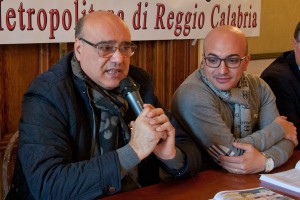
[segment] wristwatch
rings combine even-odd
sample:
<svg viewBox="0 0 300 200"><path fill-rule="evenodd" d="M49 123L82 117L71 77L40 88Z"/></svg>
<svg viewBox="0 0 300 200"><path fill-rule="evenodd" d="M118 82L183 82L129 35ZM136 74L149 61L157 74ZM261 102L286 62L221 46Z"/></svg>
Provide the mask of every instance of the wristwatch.
<svg viewBox="0 0 300 200"><path fill-rule="evenodd" d="M263 170L267 173L274 169L274 165L275 166L273 158L269 155L264 153L262 153L265 157L266 158L265 161L265 170Z"/></svg>

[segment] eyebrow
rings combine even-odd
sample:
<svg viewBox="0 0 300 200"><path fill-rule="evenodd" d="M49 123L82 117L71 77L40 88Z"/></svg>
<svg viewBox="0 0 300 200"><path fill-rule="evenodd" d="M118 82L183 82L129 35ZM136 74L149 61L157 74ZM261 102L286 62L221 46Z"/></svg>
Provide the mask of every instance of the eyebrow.
<svg viewBox="0 0 300 200"><path fill-rule="evenodd" d="M240 57L240 55L238 54L229 54L231 55L228 55L224 58L232 57L236 57L234 56ZM206 56L214 56L220 58L219 56L213 53L210 53Z"/></svg>
<svg viewBox="0 0 300 200"><path fill-rule="evenodd" d="M114 40L109 40L107 41L101 41L95 44L97 45L101 44L106 45L116 44L118 42ZM129 41L123 41L119 44L123 45L126 44L124 45L128 45L132 43Z"/></svg>
<svg viewBox="0 0 300 200"><path fill-rule="evenodd" d="M97 43L96 44L96 45L103 44L114 44L117 42L113 40L109 40L107 41L101 41Z"/></svg>

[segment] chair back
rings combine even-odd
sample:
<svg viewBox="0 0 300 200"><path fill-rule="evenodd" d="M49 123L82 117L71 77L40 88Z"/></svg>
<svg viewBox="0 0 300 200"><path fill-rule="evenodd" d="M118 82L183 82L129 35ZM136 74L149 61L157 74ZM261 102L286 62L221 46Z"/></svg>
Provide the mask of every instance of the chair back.
<svg viewBox="0 0 300 200"><path fill-rule="evenodd" d="M17 143L19 135L19 131L16 131L11 137L5 149L2 166L2 178L4 197L5 198L11 186L13 173L14 169L15 162L17 153Z"/></svg>

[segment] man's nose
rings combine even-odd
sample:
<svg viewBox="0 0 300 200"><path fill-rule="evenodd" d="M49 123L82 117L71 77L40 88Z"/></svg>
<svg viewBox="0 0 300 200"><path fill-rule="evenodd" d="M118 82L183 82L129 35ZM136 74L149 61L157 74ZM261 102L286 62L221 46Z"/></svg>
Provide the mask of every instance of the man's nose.
<svg viewBox="0 0 300 200"><path fill-rule="evenodd" d="M219 70L221 74L224 74L228 73L229 70L226 64L225 60L221 60L220 67L219 65Z"/></svg>
<svg viewBox="0 0 300 200"><path fill-rule="evenodd" d="M112 56L110 60L113 62L115 62L119 63L123 62L124 57L122 53L120 51L118 47Z"/></svg>

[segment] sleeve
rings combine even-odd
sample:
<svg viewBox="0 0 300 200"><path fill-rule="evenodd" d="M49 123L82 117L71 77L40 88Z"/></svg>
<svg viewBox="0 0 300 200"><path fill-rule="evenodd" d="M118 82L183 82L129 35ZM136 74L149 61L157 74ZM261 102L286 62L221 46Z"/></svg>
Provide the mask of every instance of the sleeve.
<svg viewBox="0 0 300 200"><path fill-rule="evenodd" d="M129 144L128 144L123 147L119 149L117 149L118 157L120 162L121 168L121 178L123 178L132 168L140 163L140 161L137 155L134 151Z"/></svg>
<svg viewBox="0 0 300 200"><path fill-rule="evenodd" d="M176 146L176 154L174 158L172 159L163 159L157 158L162 162L163 162L166 167L170 169L179 171L183 168L185 167L185 162L184 160L185 156L182 151L178 148Z"/></svg>
<svg viewBox="0 0 300 200"><path fill-rule="evenodd" d="M66 114L62 114L61 110L51 101L44 96L30 93L24 96L22 106L22 117L20 123L20 133L18 154L22 165L22 169L26 179L29 188L35 199L95 199L102 195L113 194L121 189L120 166L116 151L114 151L92 158L86 156L84 152L91 150L85 148L77 147L76 150L72 149L73 145L71 141L80 140L87 140L89 132L85 135L77 136L79 138L71 138L70 132L81 128L79 123L74 122L70 123L70 117ZM59 95L54 98L64 98ZM48 95L51 96L50 90ZM76 159L79 158L81 154L81 159Z"/></svg>
<svg viewBox="0 0 300 200"><path fill-rule="evenodd" d="M182 164L182 161L184 163L183 167L179 168L180 169L176 168L165 165L164 166L164 170L166 171L174 177L177 178L184 178L193 176L202 169L202 155L200 150L196 145L196 144L192 139L183 129L174 117L173 117L168 113L171 122L175 129L175 140L176 150L180 152L179 156L181 153L183 157L179 157L180 159L175 160L179 163L173 165L178 166ZM184 159L183 161L181 160Z"/></svg>
<svg viewBox="0 0 300 200"><path fill-rule="evenodd" d="M269 86L264 80L260 79L260 87L261 101L261 105L258 125L259 123L258 131L256 132L261 132L266 130L270 131L270 136L265 139L276 143L270 147L260 150L272 157L275 163L275 167L279 166L286 162L293 152L294 146L292 142L284 138L284 129L278 124L273 122L274 119L279 116L276 104L276 99L273 92ZM275 140L273 136L279 132L283 134L283 138L279 141ZM277 129L270 129L269 126L277 126Z"/></svg>
<svg viewBox="0 0 300 200"><path fill-rule="evenodd" d="M223 152L226 148L227 153L222 153L229 156L231 151L235 155L242 155L244 151L233 147L232 143L235 142L251 144L261 152L270 148L278 142L282 140L283 136L283 130L278 124L272 123L258 131L257 131L250 135L243 138L235 138L231 131L231 127L233 127L233 118L232 111L228 106L224 106L224 103L209 89L203 86L192 84L186 84L179 87L173 98L172 105L172 112L175 117L192 136L197 143L208 151L214 145L219 145L225 148L219 150ZM275 117L276 113L273 116L269 115L271 122ZM287 158L281 153L283 160ZM271 112L267 108L265 112ZM273 107L275 105L267 105Z"/></svg>
<svg viewBox="0 0 300 200"><path fill-rule="evenodd" d="M200 150L192 139L176 120L173 116L169 118L171 119L170 120L175 129L176 133L175 138L175 143L178 149L180 149L183 154L184 154L185 160L185 167L175 173L175 176L180 177L189 177L193 176L203 168L202 164L202 154Z"/></svg>

